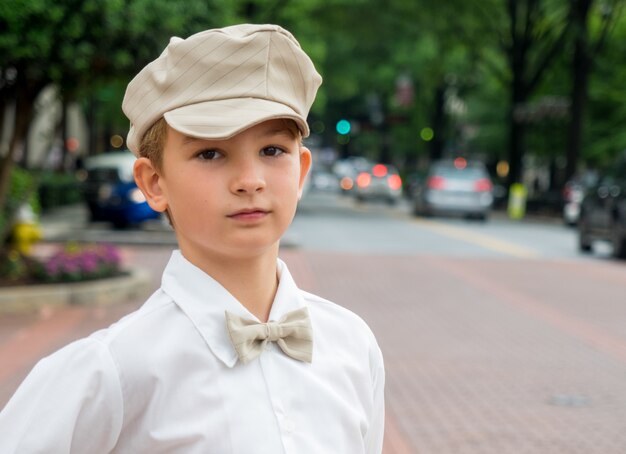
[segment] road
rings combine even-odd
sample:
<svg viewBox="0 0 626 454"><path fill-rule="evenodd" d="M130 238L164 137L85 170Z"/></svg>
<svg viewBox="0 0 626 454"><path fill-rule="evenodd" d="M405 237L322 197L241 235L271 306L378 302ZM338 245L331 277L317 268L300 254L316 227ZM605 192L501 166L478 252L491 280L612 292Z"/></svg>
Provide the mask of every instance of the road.
<svg viewBox="0 0 626 454"><path fill-rule="evenodd" d="M352 309L364 318L375 332L385 357L387 373L387 420L384 454L429 453L453 454L474 453L599 453L626 453L626 263L610 260L610 250L600 245L591 257L577 253L575 232L557 222L512 222L496 215L487 223L450 219L417 219L409 216L407 206L355 205L350 199L310 194L301 208L280 252L300 286ZM0 318L0 406L37 359L64 344L107 324L142 303L136 300L109 307L71 307L62 311ZM106 239L121 239L128 263L151 269L155 286L172 246L139 245L125 233L108 232Z"/></svg>

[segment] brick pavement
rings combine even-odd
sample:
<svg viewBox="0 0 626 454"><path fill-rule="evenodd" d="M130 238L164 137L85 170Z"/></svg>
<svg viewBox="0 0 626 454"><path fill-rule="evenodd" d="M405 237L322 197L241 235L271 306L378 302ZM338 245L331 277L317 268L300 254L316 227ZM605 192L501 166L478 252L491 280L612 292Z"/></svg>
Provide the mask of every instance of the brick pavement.
<svg viewBox="0 0 626 454"><path fill-rule="evenodd" d="M315 252L298 253L285 259L298 262L298 270L308 268L314 277L310 290L348 306L363 316L375 332L386 358L388 408L393 416L395 437L401 439L411 452L443 454L484 453L591 453L614 454L626 452L626 328L623 322L626 315L626 267L610 263L595 263L592 270L588 262L549 262L503 259L463 259L421 256L417 257L362 256Z"/></svg>
<svg viewBox="0 0 626 454"><path fill-rule="evenodd" d="M387 422L384 454L557 453L613 454L626 452L626 323L626 304L620 296L626 294L626 267L610 263L595 263L593 269L585 262L548 262L502 259L467 259L421 256L401 257L326 253L286 248L280 252L301 287L349 307L362 316L374 330L385 355L387 374ZM37 359L72 340L108 324L141 304L141 300L103 308L72 307L58 312L45 311L33 317L18 316L0 318L0 407ZM128 261L153 271L155 288L170 249L126 248Z"/></svg>

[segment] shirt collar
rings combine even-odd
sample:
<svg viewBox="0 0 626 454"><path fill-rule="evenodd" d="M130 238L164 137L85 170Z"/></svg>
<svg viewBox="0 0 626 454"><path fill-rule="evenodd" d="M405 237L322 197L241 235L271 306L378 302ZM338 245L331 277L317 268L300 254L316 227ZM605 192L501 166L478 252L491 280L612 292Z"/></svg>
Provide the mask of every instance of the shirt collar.
<svg viewBox="0 0 626 454"><path fill-rule="evenodd" d="M226 310L242 317L259 320L251 313L217 281L187 260L179 250L174 250L164 271L162 281L162 290L171 297L180 308L190 319L206 342L213 353L228 367L233 367L237 360L237 354L230 341L226 326L225 315ZM277 272L279 283L269 316L269 321L277 321L287 313L305 306L304 298L295 283L284 262L277 259Z"/></svg>

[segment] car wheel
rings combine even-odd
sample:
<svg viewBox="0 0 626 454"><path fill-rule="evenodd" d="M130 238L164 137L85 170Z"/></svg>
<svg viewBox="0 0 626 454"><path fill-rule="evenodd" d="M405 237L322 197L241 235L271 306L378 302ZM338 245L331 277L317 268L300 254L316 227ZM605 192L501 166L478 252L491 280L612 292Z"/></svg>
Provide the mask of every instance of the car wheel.
<svg viewBox="0 0 626 454"><path fill-rule="evenodd" d="M89 222L95 222L100 220L100 216L99 215L97 206L94 204L88 204L89 220Z"/></svg>
<svg viewBox="0 0 626 454"><path fill-rule="evenodd" d="M412 214L416 217L429 217L429 213L427 211L423 206L415 204L413 207Z"/></svg>
<svg viewBox="0 0 626 454"><path fill-rule="evenodd" d="M618 226L616 226L612 236L613 254L614 257L620 259L626 259L626 237L622 235L619 230Z"/></svg>
<svg viewBox="0 0 626 454"><path fill-rule="evenodd" d="M579 250L584 253L592 252L592 242L586 227L586 221L581 217L578 224L579 230L578 242Z"/></svg>
<svg viewBox="0 0 626 454"><path fill-rule="evenodd" d="M130 225L129 221L125 219L116 219L112 221L113 227L118 230L123 230L129 227Z"/></svg>

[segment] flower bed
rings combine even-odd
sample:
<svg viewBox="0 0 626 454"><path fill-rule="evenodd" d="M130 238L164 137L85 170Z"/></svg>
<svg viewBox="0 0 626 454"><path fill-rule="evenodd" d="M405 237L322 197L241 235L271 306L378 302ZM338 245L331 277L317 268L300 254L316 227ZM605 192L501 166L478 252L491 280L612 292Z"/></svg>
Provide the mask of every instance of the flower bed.
<svg viewBox="0 0 626 454"><path fill-rule="evenodd" d="M81 245L71 243L63 246L46 245L38 249L35 256L27 257L15 252L5 253L0 259L0 314L30 313L40 311L45 308L53 308L70 305L84 305L99 306L132 301L143 301L154 287L149 273L140 269L121 269L121 253L116 247L106 244L93 244Z"/></svg>
<svg viewBox="0 0 626 454"><path fill-rule="evenodd" d="M4 254L0 263L0 286L7 286L75 282L85 281L123 275L121 268L121 254L115 246L108 244L94 244L80 245L76 243L69 243L62 246L49 256L44 258L27 257L13 251Z"/></svg>

